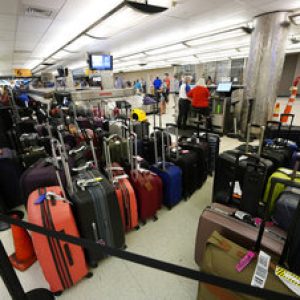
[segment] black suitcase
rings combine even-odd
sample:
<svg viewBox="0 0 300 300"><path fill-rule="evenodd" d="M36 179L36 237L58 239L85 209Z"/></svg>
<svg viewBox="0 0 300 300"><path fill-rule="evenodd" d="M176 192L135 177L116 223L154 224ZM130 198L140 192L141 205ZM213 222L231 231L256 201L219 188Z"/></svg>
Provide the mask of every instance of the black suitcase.
<svg viewBox="0 0 300 300"><path fill-rule="evenodd" d="M71 180L71 173L66 159L62 159L63 164L68 185L68 192L73 205L74 213L75 217L81 237L103 243L108 246L115 248L125 248L125 237L122 222L120 210L114 187L109 182L98 170L90 168L91 164L87 163L85 166L78 169L80 173ZM85 251L87 260L90 266L95 267L100 259L105 258L104 254L87 249ZM93 153L94 153L93 142L89 141ZM94 165L98 165L97 159L94 155ZM63 158L67 157L66 152L60 154Z"/></svg>
<svg viewBox="0 0 300 300"><path fill-rule="evenodd" d="M148 122L142 122L134 121L131 126L133 131L134 132L136 133L138 140L142 140L144 137L149 136L149 131L150 123Z"/></svg>
<svg viewBox="0 0 300 300"><path fill-rule="evenodd" d="M254 216L259 213L259 202L262 198L268 178L275 170L273 162L260 156L262 150L262 146L264 134L264 127L261 127L260 142L259 150L257 155L246 154L244 151L234 150L227 151L219 155L214 181L213 196L213 201L229 205L235 205ZM241 198L233 197L235 186L238 183L242 193ZM248 133L247 145L249 141L250 130Z"/></svg>
<svg viewBox="0 0 300 300"><path fill-rule="evenodd" d="M178 144L178 128L176 124L166 124L166 128L175 128L176 134L176 143L177 145L175 149L170 149L170 144L167 152L166 160L173 163L181 168L182 172L183 196L186 199L192 195L195 191L201 187L204 182L203 179L203 175L206 171L201 164L201 159L199 159L199 155L196 151L184 149L179 149Z"/></svg>

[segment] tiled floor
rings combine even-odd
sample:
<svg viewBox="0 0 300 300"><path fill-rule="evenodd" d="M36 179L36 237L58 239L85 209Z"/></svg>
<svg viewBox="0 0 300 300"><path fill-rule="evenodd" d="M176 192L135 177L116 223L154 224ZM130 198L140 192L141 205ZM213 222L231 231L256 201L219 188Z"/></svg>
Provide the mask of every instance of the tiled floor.
<svg viewBox="0 0 300 300"><path fill-rule="evenodd" d="M197 283L177 276L151 269L115 258L108 258L99 264L98 268L93 270L93 278L84 280L73 288L66 291L58 299L65 300L94 300L98 299L127 300L156 300L160 299L171 300L195 300L197 293ZM164 208L158 213L159 220L156 222L150 221L138 231L133 231L126 236L127 251L136 253L191 268L197 269L194 259L194 244L198 221L202 211L211 201L212 180L210 177L205 185L186 202L181 202L170 211ZM24 273L17 272L22 284L26 291L36 288L47 287L47 283L44 279L38 262ZM12 253L13 249L10 230L0 234L1 239L8 253ZM231 149L238 142L228 138L222 138L221 150ZM163 123L174 122L172 106L170 102L167 115L163 116ZM0 279L0 298L4 300L11 299L2 281Z"/></svg>

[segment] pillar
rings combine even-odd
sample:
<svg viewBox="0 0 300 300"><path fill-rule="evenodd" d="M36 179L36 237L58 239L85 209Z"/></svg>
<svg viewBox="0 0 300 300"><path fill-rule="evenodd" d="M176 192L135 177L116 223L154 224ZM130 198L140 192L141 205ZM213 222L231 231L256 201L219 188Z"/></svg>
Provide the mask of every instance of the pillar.
<svg viewBox="0 0 300 300"><path fill-rule="evenodd" d="M286 45L289 31L288 12L270 12L256 17L255 22L255 28L252 33L249 56L246 70L245 89L241 118L242 122L241 127L242 131L246 132L247 125L248 105L248 99L254 98L251 122L261 125L265 125L266 121L271 119L274 105L276 100L278 87L281 77L284 62Z"/></svg>

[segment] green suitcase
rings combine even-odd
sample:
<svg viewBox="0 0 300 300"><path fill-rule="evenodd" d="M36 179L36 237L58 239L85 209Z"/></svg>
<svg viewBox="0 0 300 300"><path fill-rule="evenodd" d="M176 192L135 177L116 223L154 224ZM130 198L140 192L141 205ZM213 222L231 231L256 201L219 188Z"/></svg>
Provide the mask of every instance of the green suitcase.
<svg viewBox="0 0 300 300"><path fill-rule="evenodd" d="M279 168L276 172L271 175L268 181L264 196L264 202L267 203L269 191L270 191L271 183L271 179L273 178L277 178L287 180L295 181L300 183L300 172L296 172L290 169L284 168ZM272 197L269 209L269 212L272 214L274 211L276 201L279 197L281 193L285 190L285 186L283 184L277 183L275 186Z"/></svg>
<svg viewBox="0 0 300 300"><path fill-rule="evenodd" d="M200 267L201 271L218 276L239 282L249 284L250 286L256 265L256 260L254 260L240 273L236 271L235 267L242 257L247 253L247 249L243 248L220 235L218 232L214 232L207 243L204 258ZM199 283L198 300L258 300L259 298L235 292L205 283ZM292 296L296 296L274 275L275 265L270 263L269 274L266 282L265 289Z"/></svg>

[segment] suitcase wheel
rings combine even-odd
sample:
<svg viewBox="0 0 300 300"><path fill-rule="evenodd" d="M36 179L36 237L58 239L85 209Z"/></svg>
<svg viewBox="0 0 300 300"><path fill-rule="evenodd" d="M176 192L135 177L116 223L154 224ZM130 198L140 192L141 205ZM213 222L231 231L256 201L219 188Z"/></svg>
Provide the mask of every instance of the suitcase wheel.
<svg viewBox="0 0 300 300"><path fill-rule="evenodd" d="M93 273L92 272L88 272L86 276L84 277L88 279L93 277Z"/></svg>
<svg viewBox="0 0 300 300"><path fill-rule="evenodd" d="M154 215L153 220L155 223L158 219L157 215Z"/></svg>
<svg viewBox="0 0 300 300"><path fill-rule="evenodd" d="M137 231L141 228L140 227L138 224L135 228L136 232Z"/></svg>
<svg viewBox="0 0 300 300"><path fill-rule="evenodd" d="M56 297L58 297L62 295L63 291L56 291L58 292L55 292L52 294Z"/></svg>

